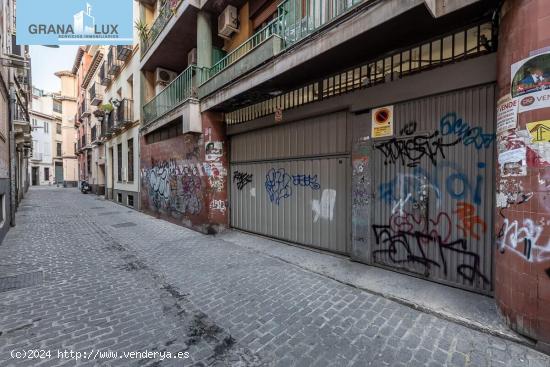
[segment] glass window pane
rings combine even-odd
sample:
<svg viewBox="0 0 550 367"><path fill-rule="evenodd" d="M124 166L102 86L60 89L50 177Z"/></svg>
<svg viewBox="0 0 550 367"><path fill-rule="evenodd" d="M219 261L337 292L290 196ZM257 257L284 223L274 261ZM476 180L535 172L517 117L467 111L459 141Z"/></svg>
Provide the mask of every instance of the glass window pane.
<svg viewBox="0 0 550 367"><path fill-rule="evenodd" d="M437 40L432 42L432 55L431 57L432 63L437 63L441 62L441 40Z"/></svg>
<svg viewBox="0 0 550 367"><path fill-rule="evenodd" d="M441 61L448 61L452 59L452 36L448 36L443 39L443 60Z"/></svg>
<svg viewBox="0 0 550 367"><path fill-rule="evenodd" d="M455 35L454 49L456 51L454 52L455 58L459 56L463 56L464 52L465 32L460 32L456 34Z"/></svg>
<svg viewBox="0 0 550 367"><path fill-rule="evenodd" d="M472 27L474 28L470 28L467 32L467 48L468 54L469 54L477 52L478 44L478 32L477 27Z"/></svg>

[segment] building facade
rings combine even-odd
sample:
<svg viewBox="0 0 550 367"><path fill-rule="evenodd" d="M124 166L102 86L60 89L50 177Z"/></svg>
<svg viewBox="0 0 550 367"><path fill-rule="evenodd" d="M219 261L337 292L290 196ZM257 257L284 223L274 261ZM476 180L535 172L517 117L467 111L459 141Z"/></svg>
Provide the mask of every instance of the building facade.
<svg viewBox="0 0 550 367"><path fill-rule="evenodd" d="M57 164L55 174L58 182L62 177L63 187L76 187L78 184L78 165L76 153L77 141L75 130L75 116L77 112L76 99L76 84L75 75L69 71L60 71L55 74L60 80L60 92L54 96L56 101L60 104L54 105L54 114L58 114L59 119L56 126L57 139L55 148L58 155L58 143L60 138L61 144L61 163L62 171L59 173L59 163Z"/></svg>
<svg viewBox="0 0 550 367"><path fill-rule="evenodd" d="M495 297L499 309L513 329L538 341L543 350L550 341L550 314L544 305L550 290L550 234L545 226L548 213L545 190L550 157L545 133L550 109L544 85L550 72L548 41L550 35L542 0L378 1L312 2L258 0L237 2L140 1L142 28L140 32L141 106L140 165L142 211L205 233L215 233L229 227L347 256L361 262Z"/></svg>
<svg viewBox="0 0 550 367"><path fill-rule="evenodd" d="M53 158L55 153L56 133L55 129L58 121L53 114L54 104L54 100L52 95L33 87L32 94L32 98L31 109L29 113L31 122L32 132L32 153L29 166L30 185L34 186L45 185L51 185L56 182L54 172L54 163Z"/></svg>
<svg viewBox="0 0 550 367"><path fill-rule="evenodd" d="M31 70L30 59L28 55L28 46L17 45L15 34L15 0L0 0L0 58L0 242L4 237L10 226L15 225L15 212L29 185L28 161L32 148L31 130L29 113L31 94Z"/></svg>
<svg viewBox="0 0 550 367"><path fill-rule="evenodd" d="M114 107L107 118L104 139L105 143L107 198L120 204L136 209L140 209L139 192L140 187L139 174L139 154L140 98L141 82L139 64L139 47L137 42L135 45L121 46L111 46L108 51L108 56L103 65L105 76L101 81L106 85L105 98ZM139 18L139 5L136 1L134 4L136 19Z"/></svg>

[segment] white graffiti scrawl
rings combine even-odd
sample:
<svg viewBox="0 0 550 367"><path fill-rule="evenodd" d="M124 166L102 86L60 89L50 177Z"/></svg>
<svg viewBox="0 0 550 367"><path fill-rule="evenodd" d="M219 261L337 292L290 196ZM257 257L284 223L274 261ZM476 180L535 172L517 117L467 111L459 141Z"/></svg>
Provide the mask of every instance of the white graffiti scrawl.
<svg viewBox="0 0 550 367"><path fill-rule="evenodd" d="M543 227L537 224L530 219L523 220L523 225L520 226L517 220L510 221L506 217L497 237L497 245L500 252L503 253L510 251L522 257L529 262L539 262L550 261L550 242L546 244L539 244L538 241L542 233Z"/></svg>
<svg viewBox="0 0 550 367"><path fill-rule="evenodd" d="M320 218L325 219L332 221L334 213L334 209L336 198L336 190L332 189L324 189L321 196L321 200L312 200L312 210L314 214L313 222L317 222Z"/></svg>

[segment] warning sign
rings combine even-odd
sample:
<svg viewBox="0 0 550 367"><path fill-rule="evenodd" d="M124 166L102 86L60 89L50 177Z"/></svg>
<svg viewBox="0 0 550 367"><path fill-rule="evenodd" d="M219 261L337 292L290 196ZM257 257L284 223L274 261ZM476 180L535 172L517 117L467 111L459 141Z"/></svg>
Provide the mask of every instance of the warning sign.
<svg viewBox="0 0 550 367"><path fill-rule="evenodd" d="M371 132L372 138L390 137L393 136L393 126L394 122L393 119L393 106L387 106L378 108L372 110L372 130Z"/></svg>

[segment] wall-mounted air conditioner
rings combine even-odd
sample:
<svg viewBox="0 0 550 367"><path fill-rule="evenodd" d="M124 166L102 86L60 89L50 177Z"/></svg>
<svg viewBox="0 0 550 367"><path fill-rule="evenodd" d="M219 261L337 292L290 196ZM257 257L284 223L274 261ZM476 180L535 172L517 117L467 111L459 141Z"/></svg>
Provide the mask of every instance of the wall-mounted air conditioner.
<svg viewBox="0 0 550 367"><path fill-rule="evenodd" d="M163 68L157 68L155 72L155 85L156 93L160 92L163 89L171 82L177 77L177 73Z"/></svg>
<svg viewBox="0 0 550 367"><path fill-rule="evenodd" d="M237 8L229 4L220 15L218 18L218 35L223 38L227 39L235 32L239 32L238 25L238 15Z"/></svg>

